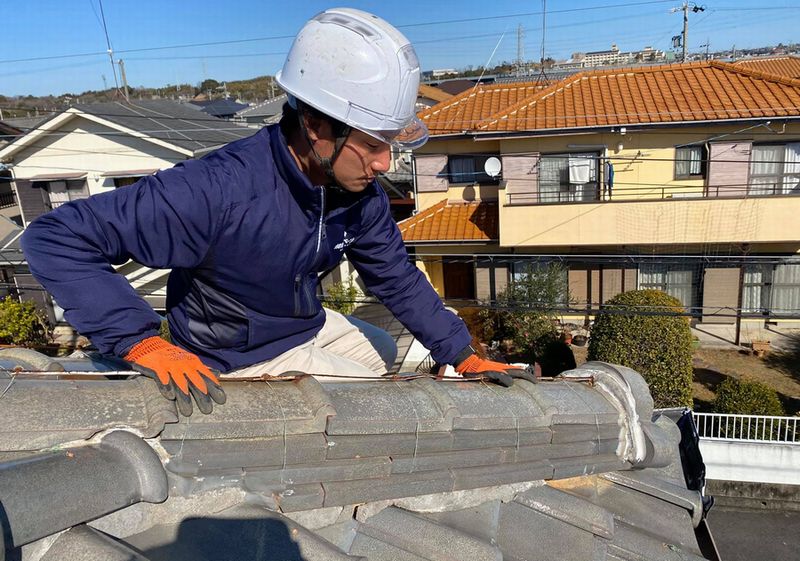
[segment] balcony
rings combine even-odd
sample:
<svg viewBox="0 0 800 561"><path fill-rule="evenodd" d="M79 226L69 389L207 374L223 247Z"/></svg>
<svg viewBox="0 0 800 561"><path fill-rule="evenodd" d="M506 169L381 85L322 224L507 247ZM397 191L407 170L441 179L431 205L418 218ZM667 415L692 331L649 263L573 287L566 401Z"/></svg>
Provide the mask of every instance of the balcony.
<svg viewBox="0 0 800 561"><path fill-rule="evenodd" d="M615 186L612 200L601 200L598 193L535 193L509 196L501 191L500 200L506 203L500 207L500 245L505 247L526 246L552 247L561 246L611 246L641 244L778 243L800 241L800 196L793 195L727 196L711 196L696 187L667 186L638 187L626 189Z"/></svg>

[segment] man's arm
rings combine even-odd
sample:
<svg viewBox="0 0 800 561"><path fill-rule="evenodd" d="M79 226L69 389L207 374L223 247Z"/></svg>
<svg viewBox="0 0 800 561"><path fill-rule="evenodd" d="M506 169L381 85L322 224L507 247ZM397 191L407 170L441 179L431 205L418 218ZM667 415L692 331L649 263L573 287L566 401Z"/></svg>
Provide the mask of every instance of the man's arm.
<svg viewBox="0 0 800 561"><path fill-rule="evenodd" d="M81 333L91 339L101 352L124 356L134 344L158 333L160 318L134 290L125 278L115 272L112 266L132 259L148 267L161 268L186 268L198 265L203 259L214 237L223 210L222 193L207 162L199 160L179 164L171 169L143 179L134 185L67 204L35 220L22 236L22 246L33 274L52 295L65 311L65 318Z"/></svg>
<svg viewBox="0 0 800 561"><path fill-rule="evenodd" d="M384 193L379 193L382 199L380 211L373 217L367 217L368 222L356 241L348 248L347 255L366 285L412 334L431 350L433 358L438 362L452 364L461 351L470 344L471 337L463 321L453 313L445 309L442 301L422 272L410 262L398 228L388 211L388 202Z"/></svg>

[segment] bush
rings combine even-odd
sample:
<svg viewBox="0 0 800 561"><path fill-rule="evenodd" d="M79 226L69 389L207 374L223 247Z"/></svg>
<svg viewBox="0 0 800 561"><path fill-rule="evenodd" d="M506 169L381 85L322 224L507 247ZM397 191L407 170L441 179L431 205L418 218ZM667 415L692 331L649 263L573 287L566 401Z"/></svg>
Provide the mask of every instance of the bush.
<svg viewBox="0 0 800 561"><path fill-rule="evenodd" d="M0 302L0 343L28 346L44 345L48 342L50 327L45 317L35 306L32 302L21 302L9 296Z"/></svg>
<svg viewBox="0 0 800 561"><path fill-rule="evenodd" d="M352 278L348 278L346 282L340 281L332 284L326 291L326 293L322 299L325 307L331 310L347 315L351 314L355 309L358 299L362 294L358 286Z"/></svg>
<svg viewBox="0 0 800 561"><path fill-rule="evenodd" d="M649 385L656 407L692 406L692 336L687 317L666 314L684 311L679 300L661 291L655 290L639 290L622 293L609 300L597 317L593 326L589 343L588 360L597 360L626 366L641 373ZM642 314L643 311L656 313Z"/></svg>
<svg viewBox="0 0 800 561"><path fill-rule="evenodd" d="M733 378L728 378L717 388L713 408L714 412L730 414L760 415L785 416L785 411L775 390L759 382L738 380Z"/></svg>

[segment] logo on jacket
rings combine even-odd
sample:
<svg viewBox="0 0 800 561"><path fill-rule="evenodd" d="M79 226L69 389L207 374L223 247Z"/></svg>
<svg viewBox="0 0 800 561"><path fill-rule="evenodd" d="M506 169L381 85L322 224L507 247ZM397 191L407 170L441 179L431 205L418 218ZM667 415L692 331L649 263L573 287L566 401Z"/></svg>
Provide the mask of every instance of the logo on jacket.
<svg viewBox="0 0 800 561"><path fill-rule="evenodd" d="M343 250L354 242L356 238L352 237L348 238L346 230L343 234L343 241L333 247L336 250Z"/></svg>

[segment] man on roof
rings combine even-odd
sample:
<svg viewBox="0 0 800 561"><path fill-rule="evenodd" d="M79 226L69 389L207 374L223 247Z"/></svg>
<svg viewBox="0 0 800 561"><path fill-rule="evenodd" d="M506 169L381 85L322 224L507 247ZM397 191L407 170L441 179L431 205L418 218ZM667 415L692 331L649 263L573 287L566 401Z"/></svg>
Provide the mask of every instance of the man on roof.
<svg viewBox="0 0 800 561"><path fill-rule="evenodd" d="M65 318L103 353L117 355L157 381L165 397L176 400L180 413L190 415L193 399L204 414L226 400L217 376L279 375L286 372L363 377L384 375L396 358L397 348L388 334L368 324L323 308L317 297L318 274L333 267L346 255L370 291L444 364L451 364L465 377L482 377L509 387L513 377L533 378L524 371L477 357L464 323L445 307L422 273L411 263L376 175L388 170L391 146L414 149L427 141L427 130L414 113L420 70L414 48L399 31L375 15L343 7L318 14L301 29L276 80L290 97L280 122L196 160L185 161L124 188L66 204L32 222L21 241L32 272L65 311ZM160 318L113 267L130 259L152 268L172 268L167 287L167 308L172 344L158 337Z"/></svg>

